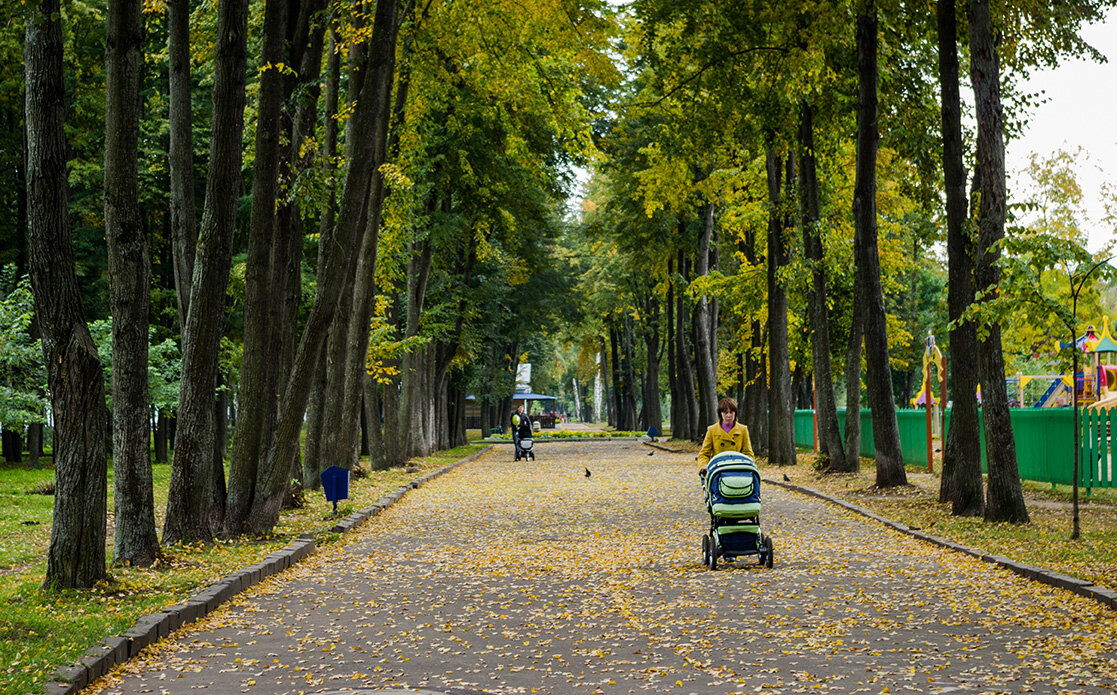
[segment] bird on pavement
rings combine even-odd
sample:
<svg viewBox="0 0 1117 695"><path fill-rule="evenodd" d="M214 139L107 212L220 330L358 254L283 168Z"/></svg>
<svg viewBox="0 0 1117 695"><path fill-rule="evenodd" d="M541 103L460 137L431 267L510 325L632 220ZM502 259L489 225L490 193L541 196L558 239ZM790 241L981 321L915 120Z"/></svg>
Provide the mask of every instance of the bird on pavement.
<svg viewBox="0 0 1117 695"><path fill-rule="evenodd" d="M783 480L786 481L790 482L791 479L785 474L783 474Z"/></svg>
<svg viewBox="0 0 1117 695"><path fill-rule="evenodd" d="M649 456L653 456L655 452L653 451L649 451L647 455Z"/></svg>
<svg viewBox="0 0 1117 695"><path fill-rule="evenodd" d="M591 473L589 469L587 468L585 468L585 477L587 477L587 478L591 476Z"/></svg>

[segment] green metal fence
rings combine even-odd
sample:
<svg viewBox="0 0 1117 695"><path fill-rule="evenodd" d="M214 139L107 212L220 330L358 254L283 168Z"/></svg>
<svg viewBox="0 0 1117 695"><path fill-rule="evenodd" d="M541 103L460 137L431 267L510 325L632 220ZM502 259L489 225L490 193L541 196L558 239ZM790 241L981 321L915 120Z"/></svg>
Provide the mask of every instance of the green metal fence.
<svg viewBox="0 0 1117 695"><path fill-rule="evenodd" d="M1073 411L1068 408L1010 408L1019 472L1022 480L1064 484L1071 484L1073 480ZM1080 416L1080 471L1079 484L1087 489L1097 487L1117 487L1117 468L1114 464L1111 435L1117 416L1117 410L1093 411L1082 409ZM897 419L904 463L927 466L926 414L923 410L897 410ZM814 445L813 410L796 410L795 415L796 446L809 448ZM860 456L872 458L874 454L871 411L864 409L860 412L861 430ZM839 428L845 436L845 410L838 410ZM982 470L986 470L985 443L982 439ZM936 438L935 449L942 447L941 440ZM946 414L947 429L950 421L949 408Z"/></svg>

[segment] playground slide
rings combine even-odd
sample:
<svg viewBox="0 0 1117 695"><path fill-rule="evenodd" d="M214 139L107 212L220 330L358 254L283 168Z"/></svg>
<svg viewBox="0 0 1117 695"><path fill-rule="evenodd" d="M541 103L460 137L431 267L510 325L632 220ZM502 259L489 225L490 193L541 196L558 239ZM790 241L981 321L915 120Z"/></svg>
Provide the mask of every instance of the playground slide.
<svg viewBox="0 0 1117 695"><path fill-rule="evenodd" d="M1048 407L1055 407L1058 402L1060 397L1065 395L1070 390L1061 379L1055 379L1046 391L1033 406L1037 408Z"/></svg>
<svg viewBox="0 0 1117 695"><path fill-rule="evenodd" d="M1117 406L1117 394L1114 394L1094 402L1088 406L1088 409L1093 410L1108 410Z"/></svg>

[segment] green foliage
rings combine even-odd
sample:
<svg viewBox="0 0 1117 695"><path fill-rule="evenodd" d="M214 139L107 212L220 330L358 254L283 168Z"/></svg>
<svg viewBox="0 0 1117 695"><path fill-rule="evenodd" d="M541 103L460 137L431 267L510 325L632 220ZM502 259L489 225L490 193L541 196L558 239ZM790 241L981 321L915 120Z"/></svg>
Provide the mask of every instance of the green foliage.
<svg viewBox="0 0 1117 695"><path fill-rule="evenodd" d="M1010 373L1022 368L1028 359L1045 359L1069 372L1070 354L1060 349L1060 345L1083 333L1087 324L1099 325L1105 310L1102 304L1102 289L1117 273L1104 259L1112 255L1112 245L1093 254L1087 250L1082 194L1074 174L1074 167L1078 154L1059 151L1048 157L1032 156L1029 177L1031 181L1024 203L1016 212L1021 222L1009 229L1003 246L1001 294L998 301L975 307L971 313L982 320L998 320L1006 327L1003 333L1007 369Z"/></svg>
<svg viewBox="0 0 1117 695"><path fill-rule="evenodd" d="M32 337L34 305L28 277L16 278L14 264L0 268L0 423L12 426L44 421L47 405L46 372L40 342Z"/></svg>

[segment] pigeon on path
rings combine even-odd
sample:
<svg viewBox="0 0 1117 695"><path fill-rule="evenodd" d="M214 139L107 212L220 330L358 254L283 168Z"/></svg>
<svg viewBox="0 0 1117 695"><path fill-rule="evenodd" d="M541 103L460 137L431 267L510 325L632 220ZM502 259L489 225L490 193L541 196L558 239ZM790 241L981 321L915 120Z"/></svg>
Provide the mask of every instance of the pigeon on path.
<svg viewBox="0 0 1117 695"><path fill-rule="evenodd" d="M587 477L587 478L591 476L591 473L589 469L587 468L585 468L585 477Z"/></svg>
<svg viewBox="0 0 1117 695"><path fill-rule="evenodd" d="M786 481L790 482L791 479L785 474L783 474L783 480Z"/></svg>

